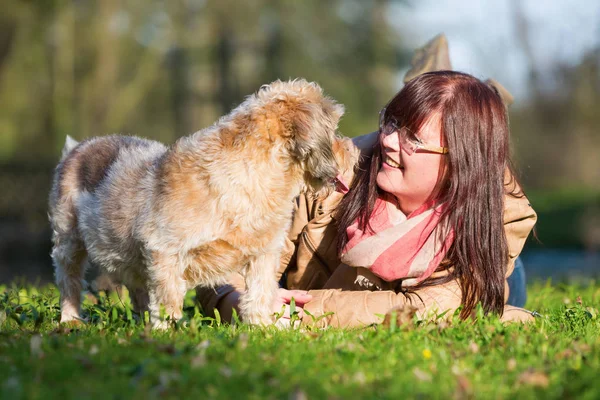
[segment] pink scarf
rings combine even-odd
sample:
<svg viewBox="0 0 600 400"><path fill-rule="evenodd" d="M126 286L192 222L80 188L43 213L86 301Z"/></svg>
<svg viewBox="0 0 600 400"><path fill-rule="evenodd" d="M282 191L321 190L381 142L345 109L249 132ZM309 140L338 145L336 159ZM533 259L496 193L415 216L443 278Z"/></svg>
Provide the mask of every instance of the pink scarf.
<svg viewBox="0 0 600 400"><path fill-rule="evenodd" d="M342 253L341 261L349 266L369 268L373 273L386 281L393 281L403 278L402 287L413 286L428 278L438 267L454 239L454 231L449 231L442 244L437 239L439 231L438 224L444 205L429 209L427 204L407 216L398 211L390 196L378 198L370 223L375 233L364 232L358 228L358 220L347 228L348 242Z"/></svg>

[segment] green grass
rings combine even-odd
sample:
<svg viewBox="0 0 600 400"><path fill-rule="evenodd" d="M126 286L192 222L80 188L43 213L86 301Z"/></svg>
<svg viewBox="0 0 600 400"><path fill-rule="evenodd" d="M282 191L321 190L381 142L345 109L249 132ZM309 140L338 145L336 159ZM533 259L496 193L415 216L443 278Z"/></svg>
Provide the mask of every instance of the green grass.
<svg viewBox="0 0 600 400"><path fill-rule="evenodd" d="M600 318L597 310L600 300L600 290L593 283L586 287L537 284L529 288L529 307L544 315L531 325L504 325L494 318L480 318L474 322L412 324L396 328L369 327L357 330L303 328L285 331L268 328L253 328L242 324L226 325L215 319L204 318L188 296L184 321L165 332L151 332L131 311L126 296L101 296L97 304L87 299L83 308L90 322L77 328L58 327L57 290L52 287L36 288L0 287L0 397L4 399L100 398L104 399L189 398L295 398L536 398L600 398Z"/></svg>

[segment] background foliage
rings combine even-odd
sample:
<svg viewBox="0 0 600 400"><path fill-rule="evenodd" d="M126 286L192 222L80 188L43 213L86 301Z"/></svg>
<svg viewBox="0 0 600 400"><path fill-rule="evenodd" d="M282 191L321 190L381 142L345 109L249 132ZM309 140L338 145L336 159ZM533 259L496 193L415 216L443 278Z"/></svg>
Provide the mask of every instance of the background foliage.
<svg viewBox="0 0 600 400"><path fill-rule="evenodd" d="M52 172L67 134L79 139L112 133L134 134L171 143L179 137L208 126L260 86L273 80L300 77L319 82L329 94L345 105L347 110L340 132L351 137L375 130L378 111L401 86L401 78L414 49L406 46L404 38L418 27L396 25L390 10L397 0L307 0L300 2L289 0L176 0L170 1L148 0L3 0L3 11L0 17L0 240L0 281L8 281L17 275L49 277L49 232L46 201ZM598 160L600 113L600 49L594 49L580 65L556 65L551 68L553 85L540 75L532 56L529 63L528 100L512 106L511 115L515 158L532 203L540 215L539 236L546 247L569 247L597 251L600 247L600 164ZM530 46L526 33L520 36L524 50ZM521 27L528 21L516 13Z"/></svg>

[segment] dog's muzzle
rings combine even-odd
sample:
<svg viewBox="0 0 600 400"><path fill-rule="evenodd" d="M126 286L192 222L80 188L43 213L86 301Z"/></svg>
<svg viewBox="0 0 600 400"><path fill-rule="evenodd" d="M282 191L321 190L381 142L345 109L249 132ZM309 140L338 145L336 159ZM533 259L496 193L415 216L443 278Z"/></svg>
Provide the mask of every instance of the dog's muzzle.
<svg viewBox="0 0 600 400"><path fill-rule="evenodd" d="M346 194L349 190L349 188L345 182L342 175L338 174L333 180L333 183L335 187L335 190L343 194Z"/></svg>

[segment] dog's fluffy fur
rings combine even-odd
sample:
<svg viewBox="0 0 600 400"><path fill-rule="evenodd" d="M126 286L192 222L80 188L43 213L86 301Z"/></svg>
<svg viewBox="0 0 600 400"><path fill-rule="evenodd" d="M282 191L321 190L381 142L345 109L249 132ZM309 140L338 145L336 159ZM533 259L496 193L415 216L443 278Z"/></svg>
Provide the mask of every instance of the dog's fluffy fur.
<svg viewBox="0 0 600 400"><path fill-rule="evenodd" d="M266 324L273 322L271 307L277 287L275 273L293 209L293 198L305 189L319 190L345 169L352 168L356 159L347 140L336 137L337 124L343 113L343 107L324 95L318 85L301 80L275 83L265 86L212 126L180 139L170 149L160 143L135 137L113 136L93 138L76 145L68 142L62 160L56 170L50 198L50 210L54 247L52 253L57 282L61 295L61 323L80 318L80 295L87 258L129 289L134 307L139 312L148 310L154 326L165 326L159 318L159 306L163 305L167 315L174 320L181 317L183 299L186 291L199 285L223 284L231 273L238 272L245 276L247 289L241 299L240 308L243 319L249 323Z"/></svg>

